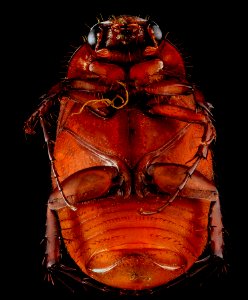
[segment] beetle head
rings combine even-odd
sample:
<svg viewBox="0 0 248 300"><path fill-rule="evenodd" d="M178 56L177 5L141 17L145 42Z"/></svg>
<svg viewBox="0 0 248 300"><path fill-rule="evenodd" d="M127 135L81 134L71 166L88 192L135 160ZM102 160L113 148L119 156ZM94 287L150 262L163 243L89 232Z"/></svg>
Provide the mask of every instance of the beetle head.
<svg viewBox="0 0 248 300"><path fill-rule="evenodd" d="M92 27L88 35L88 43L96 50L104 48L113 49L126 49L129 51L133 49L134 50L138 47L157 46L157 42L161 40L162 36L162 33L159 27L155 22L134 16L123 15L123 16L114 17L106 21L98 23Z"/></svg>

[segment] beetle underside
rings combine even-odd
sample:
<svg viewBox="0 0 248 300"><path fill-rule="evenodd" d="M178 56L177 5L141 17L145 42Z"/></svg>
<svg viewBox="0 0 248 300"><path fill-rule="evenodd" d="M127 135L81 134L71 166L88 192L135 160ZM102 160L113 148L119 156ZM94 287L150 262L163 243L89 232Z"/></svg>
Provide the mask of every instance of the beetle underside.
<svg viewBox="0 0 248 300"><path fill-rule="evenodd" d="M218 192L215 186L210 145L215 138L215 130L211 119L210 104L206 102L198 89L187 81L184 63L178 50L166 39L162 40L162 34L157 24L147 20L130 16L120 16L92 27L87 42L75 52L69 63L67 78L48 92L39 108L26 123L26 132L32 132L32 124L40 118L51 164L53 190L49 198L47 214L47 240L46 263L51 279L55 273L64 275L83 283L90 283L63 266L60 250L62 240L69 255L83 274L87 274L101 290L119 289L138 292L181 284L186 277L192 278L202 270L207 270L216 258L222 261L222 249L223 245L221 216ZM49 136L46 116L54 103L59 101L60 109L54 146Z"/></svg>

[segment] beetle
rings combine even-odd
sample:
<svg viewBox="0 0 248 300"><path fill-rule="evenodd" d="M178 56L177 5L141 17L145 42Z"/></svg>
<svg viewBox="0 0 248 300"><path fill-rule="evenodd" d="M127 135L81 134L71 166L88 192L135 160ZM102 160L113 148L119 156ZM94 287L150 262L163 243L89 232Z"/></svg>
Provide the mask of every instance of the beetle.
<svg viewBox="0 0 248 300"><path fill-rule="evenodd" d="M38 119L42 128L51 166L52 190L47 203L46 243L45 264L51 281L56 270L68 271L62 262L61 247L62 242L68 254L83 274L110 288L131 291L151 290L161 286L169 287L173 282L180 282L185 275L194 274L212 258L223 260L223 225L218 191L214 181L213 158L211 146L216 137L211 111L212 105L206 101L197 86L188 80L184 61L181 52L162 33L158 25L150 20L128 15L119 15L98 23L91 28L87 39L74 53L70 59L66 77L41 97L41 104L25 123L25 132L33 135ZM50 137L48 117L53 111L55 105L59 105L55 139Z"/></svg>

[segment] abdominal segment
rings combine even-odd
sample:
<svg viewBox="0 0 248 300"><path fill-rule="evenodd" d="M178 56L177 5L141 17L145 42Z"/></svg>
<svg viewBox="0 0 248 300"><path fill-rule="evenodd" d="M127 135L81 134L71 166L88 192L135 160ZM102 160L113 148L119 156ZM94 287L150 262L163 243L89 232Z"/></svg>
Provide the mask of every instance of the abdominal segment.
<svg viewBox="0 0 248 300"><path fill-rule="evenodd" d="M201 199L192 199L179 197L161 213L150 216L144 216L139 213L140 208L153 209L167 201L168 196L149 196L144 199L132 194L127 200L119 196L87 201L78 205L77 211L73 211L65 207L58 211L62 235L69 254L84 273L104 284L114 287L140 290L165 284L186 272L194 263L204 250L208 240L208 217L211 202Z"/></svg>

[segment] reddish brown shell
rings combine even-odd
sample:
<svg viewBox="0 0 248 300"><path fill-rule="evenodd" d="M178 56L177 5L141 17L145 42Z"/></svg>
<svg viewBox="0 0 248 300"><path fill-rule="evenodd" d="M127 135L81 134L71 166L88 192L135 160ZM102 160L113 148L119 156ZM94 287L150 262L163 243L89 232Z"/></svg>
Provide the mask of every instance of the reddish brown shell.
<svg viewBox="0 0 248 300"><path fill-rule="evenodd" d="M47 144L53 172L53 191L49 197L47 235L47 267L59 262L58 227L70 256L85 274L108 286L131 290L140 290L149 289L166 284L188 271L205 251L210 241L213 254L222 257L222 225L218 194L214 181L212 156L210 145L215 136L215 131L210 117L208 105L199 91L187 81L184 63L180 51L166 39L160 41L160 32L157 25L147 20L131 16L120 16L98 24L98 32L94 26L90 33L90 43L83 44L74 54L69 63L66 87L54 87L46 99L49 104L57 95L60 101L60 111L57 127L57 133L52 156L48 135L43 120L48 104L44 105L32 115L30 123L39 115ZM53 211L57 212L60 226L56 227Z"/></svg>

